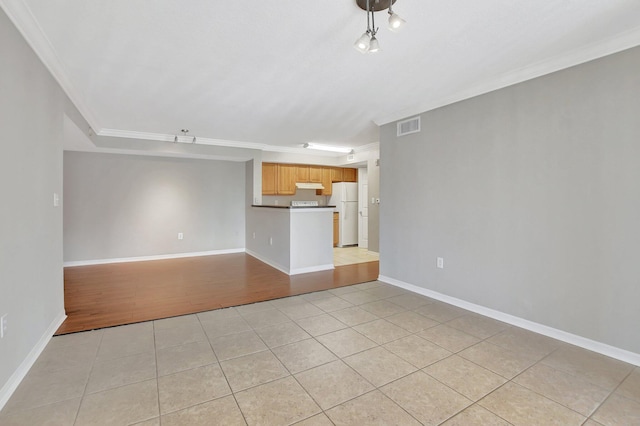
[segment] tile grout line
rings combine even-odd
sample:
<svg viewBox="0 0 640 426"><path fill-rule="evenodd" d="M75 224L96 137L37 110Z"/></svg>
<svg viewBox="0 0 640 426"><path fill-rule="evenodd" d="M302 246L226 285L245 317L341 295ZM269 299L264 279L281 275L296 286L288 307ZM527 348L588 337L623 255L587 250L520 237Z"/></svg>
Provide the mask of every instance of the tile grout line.
<svg viewBox="0 0 640 426"><path fill-rule="evenodd" d="M249 424L244 413L241 408L237 400L236 394L230 384L227 375L221 365L220 360L214 348L208 335L204 329L202 325L202 321L200 317L196 315L199 323L202 328L205 335L207 341L216 359L217 364L221 371L229 389L231 393L230 394L233 398L237 408L244 421L247 425ZM228 309L233 309L242 319L241 315L235 307L229 307ZM215 399L224 398L222 397L218 398Z"/></svg>
<svg viewBox="0 0 640 426"><path fill-rule="evenodd" d="M156 387L158 407L158 419L160 426L162 425L162 418L161 409L159 380L160 382L159 371L158 358L157 351L158 351L156 339L156 325L155 320L152 323L152 327L154 347L154 352L156 376Z"/></svg>
<svg viewBox="0 0 640 426"><path fill-rule="evenodd" d="M587 420L592 419L593 415L611 398L620 387L627 379L630 375L632 375L635 369L636 368L632 368L630 372L619 382L617 386L614 387L610 392L592 412L587 416ZM629 399L621 395L618 395L625 399ZM595 419L592 420L596 421ZM632 401L634 400L629 400Z"/></svg>
<svg viewBox="0 0 640 426"><path fill-rule="evenodd" d="M78 420L79 414L85 400L87 388L92 375L95 364L98 358L98 355L102 346L105 332L101 330L100 341L97 347L95 356L90 368L84 388L76 414L73 424L76 425Z"/></svg>

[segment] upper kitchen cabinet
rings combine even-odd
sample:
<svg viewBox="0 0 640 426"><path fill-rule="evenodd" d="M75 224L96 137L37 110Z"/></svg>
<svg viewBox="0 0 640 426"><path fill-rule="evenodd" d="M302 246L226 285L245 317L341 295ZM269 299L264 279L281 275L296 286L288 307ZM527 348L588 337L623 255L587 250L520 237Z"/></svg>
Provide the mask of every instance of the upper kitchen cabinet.
<svg viewBox="0 0 640 426"><path fill-rule="evenodd" d="M332 168L326 167L322 167L321 170L322 177L321 182L324 188L324 189L315 191L317 195L328 195L326 196L332 195L332 179L331 181L332 173Z"/></svg>
<svg viewBox="0 0 640 426"><path fill-rule="evenodd" d="M343 180L343 169L338 167L335 167L331 168L331 181L334 182L342 182Z"/></svg>
<svg viewBox="0 0 640 426"><path fill-rule="evenodd" d="M277 171L277 195L294 195L296 191L296 186L295 186L297 174L298 167L297 165L283 164L278 164Z"/></svg>
<svg viewBox="0 0 640 426"><path fill-rule="evenodd" d="M343 182L357 182L357 169L353 168L347 168L343 169Z"/></svg>
<svg viewBox="0 0 640 426"><path fill-rule="evenodd" d="M319 183L323 182L323 170L324 168L320 166L309 166L309 182L315 183Z"/></svg>
<svg viewBox="0 0 640 426"><path fill-rule="evenodd" d="M311 181L309 179L310 173L310 166L298 165L296 167L296 177L295 182L307 183Z"/></svg>
<svg viewBox="0 0 640 426"><path fill-rule="evenodd" d="M321 183L325 189L316 191L317 195L332 195L332 183L337 182L357 182L357 169L310 165L267 163L262 163L262 195L294 195L296 192L296 182L303 183Z"/></svg>
<svg viewBox="0 0 640 426"><path fill-rule="evenodd" d="M271 163L262 163L262 195L277 195L277 164Z"/></svg>

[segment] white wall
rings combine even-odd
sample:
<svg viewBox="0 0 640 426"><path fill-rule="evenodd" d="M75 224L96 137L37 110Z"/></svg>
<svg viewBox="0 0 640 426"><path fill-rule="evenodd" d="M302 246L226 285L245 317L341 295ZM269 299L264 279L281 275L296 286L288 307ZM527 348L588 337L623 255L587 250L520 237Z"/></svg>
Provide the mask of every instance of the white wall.
<svg viewBox="0 0 640 426"><path fill-rule="evenodd" d="M64 255L65 261L96 260L235 249L243 249L245 242L245 162L236 162L93 153L64 152ZM179 232L183 233L184 240L176 239Z"/></svg>
<svg viewBox="0 0 640 426"><path fill-rule="evenodd" d="M395 122L381 127L381 176L380 239L381 275L640 354L640 310L638 306L640 299L640 95L640 47L422 114L422 133L397 138ZM444 257L445 269L436 269L437 256Z"/></svg>
<svg viewBox="0 0 640 426"><path fill-rule="evenodd" d="M0 50L2 58L0 69L0 186L2 197L0 203L0 315L8 314L8 333L0 342L0 410L8 397L64 316L63 302L62 207L53 207L53 192L62 195L62 175L63 115L70 107L64 94L4 13L0 9Z"/></svg>

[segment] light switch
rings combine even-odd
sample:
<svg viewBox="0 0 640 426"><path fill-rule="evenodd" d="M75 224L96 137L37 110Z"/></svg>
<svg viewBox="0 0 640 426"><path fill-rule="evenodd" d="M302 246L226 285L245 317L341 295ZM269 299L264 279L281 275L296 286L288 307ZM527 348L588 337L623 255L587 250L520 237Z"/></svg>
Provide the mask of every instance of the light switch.
<svg viewBox="0 0 640 426"><path fill-rule="evenodd" d="M59 205L59 195L56 193L54 193L53 196L53 205L54 207L58 207Z"/></svg>

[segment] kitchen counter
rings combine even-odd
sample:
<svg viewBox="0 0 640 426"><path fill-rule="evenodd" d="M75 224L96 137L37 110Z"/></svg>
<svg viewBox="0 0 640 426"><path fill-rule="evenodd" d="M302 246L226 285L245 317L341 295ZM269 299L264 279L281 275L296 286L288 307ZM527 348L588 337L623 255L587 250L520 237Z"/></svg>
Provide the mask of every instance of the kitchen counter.
<svg viewBox="0 0 640 426"><path fill-rule="evenodd" d="M293 275L319 271L333 269L333 214L335 207L331 206L305 206L253 205L248 212L247 244L246 252L250 255L289 275Z"/></svg>
<svg viewBox="0 0 640 426"><path fill-rule="evenodd" d="M337 207L335 206L301 206L279 205L252 205L252 207L270 208L287 209L323 209L325 208L330 209L334 209Z"/></svg>

